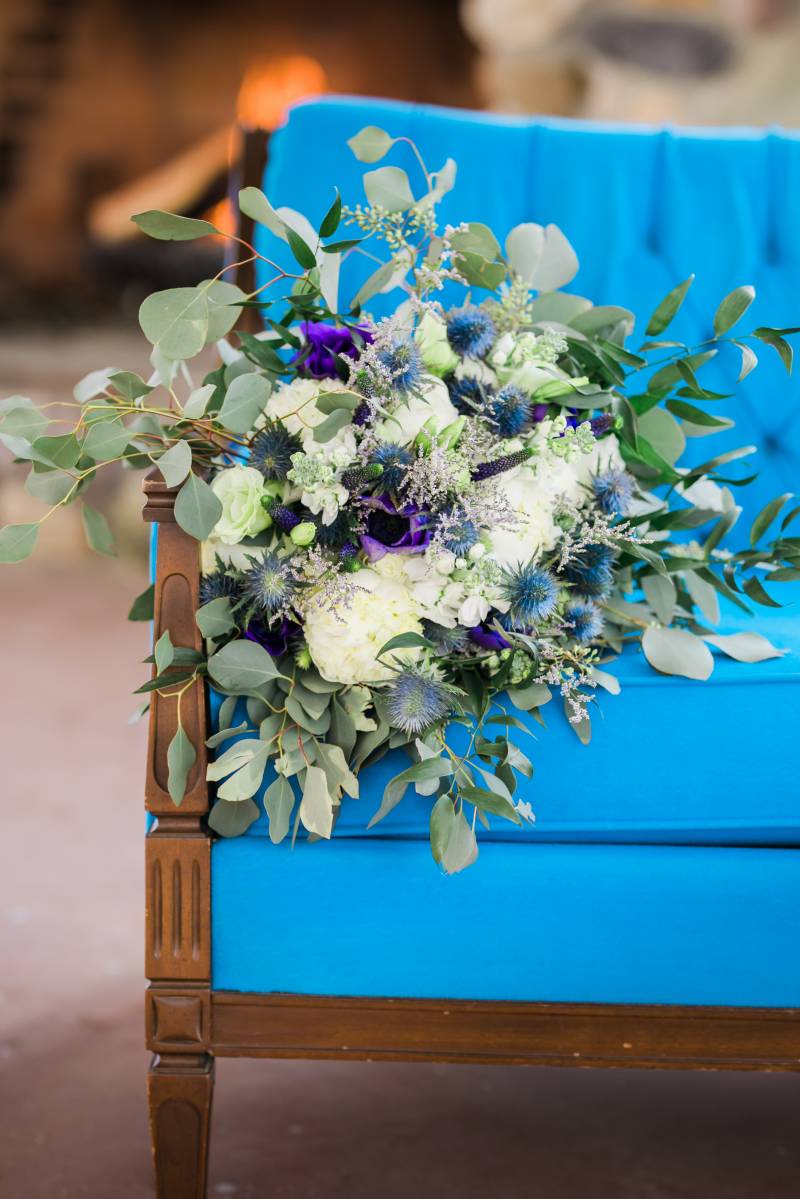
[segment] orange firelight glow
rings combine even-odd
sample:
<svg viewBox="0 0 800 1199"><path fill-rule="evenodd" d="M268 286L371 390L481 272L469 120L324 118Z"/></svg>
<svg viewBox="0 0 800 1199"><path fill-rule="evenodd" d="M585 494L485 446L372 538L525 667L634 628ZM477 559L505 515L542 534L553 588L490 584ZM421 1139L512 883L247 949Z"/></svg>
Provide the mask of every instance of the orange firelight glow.
<svg viewBox="0 0 800 1199"><path fill-rule="evenodd" d="M282 122L289 106L299 100L325 92L327 88L326 76L322 67L316 60L304 55L285 55L257 61L248 68L241 85L237 103L237 121L245 126L267 129L274 129Z"/></svg>

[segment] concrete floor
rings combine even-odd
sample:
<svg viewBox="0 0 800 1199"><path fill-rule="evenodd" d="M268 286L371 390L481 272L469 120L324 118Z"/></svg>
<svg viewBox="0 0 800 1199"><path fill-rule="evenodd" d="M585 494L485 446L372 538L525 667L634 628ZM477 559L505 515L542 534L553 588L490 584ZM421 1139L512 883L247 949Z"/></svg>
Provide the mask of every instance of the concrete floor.
<svg viewBox="0 0 800 1199"><path fill-rule="evenodd" d="M70 524L51 522L42 554L29 563L4 570L0 582L0 735L3 783L0 879L0 1199L141 1199L152 1194L143 1081L147 1058L142 1046L142 866L144 726L127 727L147 648L145 627L124 622L131 597L144 586L143 567L97 560L79 549ZM407 1199L490 1197L668 1199L790 1199L800 1188L800 1078L787 1076L526 1070L503 1068L224 1061L218 1064L211 1156L210 1196L243 1199ZM92 366L111 361L136 368L141 346L96 335L61 337L37 358L35 337L0 344L0 394L22 390L47 399ZM14 519L25 498L4 489L3 520Z"/></svg>

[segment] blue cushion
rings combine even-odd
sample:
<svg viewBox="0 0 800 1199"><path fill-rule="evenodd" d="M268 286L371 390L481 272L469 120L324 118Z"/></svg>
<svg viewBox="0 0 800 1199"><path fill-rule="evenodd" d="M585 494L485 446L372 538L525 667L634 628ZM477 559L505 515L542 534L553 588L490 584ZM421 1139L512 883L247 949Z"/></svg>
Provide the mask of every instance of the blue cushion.
<svg viewBox="0 0 800 1199"><path fill-rule="evenodd" d="M257 840L245 839L215 843L212 849L212 984L217 990L346 995L548 1001L800 1006L800 959L796 944L800 902L800 854L789 850L679 847L482 844L478 865L453 878L442 878L421 841L385 841L378 847L354 840L264 848Z"/></svg>
<svg viewBox="0 0 800 1199"><path fill-rule="evenodd" d="M374 100L331 97L298 105L271 139L264 187L274 204L295 207L318 224L331 201L336 184L351 205L363 199L361 176L365 167L354 159L344 142L367 123L413 138L434 170L452 155L460 166L456 187L441 203L441 221L482 220L502 238L513 225L526 220L559 224L575 246L582 266L570 289L601 303L624 304L638 314L641 341L647 317L665 292L694 270L698 277L670 334L693 345L707 337L716 303L736 285L750 282L757 288L757 299L742 325L796 326L800 270L800 248L793 234L800 183L800 137L785 132L745 130L676 130L601 125L553 119L505 117ZM738 390L734 410L736 429L692 441L686 461L698 463L718 452L748 443L760 445L758 480L739 494L751 516L776 494L793 489L800 471L800 404L774 353L764 348L760 367ZM343 265L341 299L348 302L375 264L352 254ZM703 373L708 385L721 389L738 367L738 351L732 349ZM284 244L259 227L257 249L289 267L292 261ZM391 157L418 181L419 171L407 146L400 146ZM370 301L371 311L383 316L397 304L399 292ZM274 273L260 263L260 284Z"/></svg>

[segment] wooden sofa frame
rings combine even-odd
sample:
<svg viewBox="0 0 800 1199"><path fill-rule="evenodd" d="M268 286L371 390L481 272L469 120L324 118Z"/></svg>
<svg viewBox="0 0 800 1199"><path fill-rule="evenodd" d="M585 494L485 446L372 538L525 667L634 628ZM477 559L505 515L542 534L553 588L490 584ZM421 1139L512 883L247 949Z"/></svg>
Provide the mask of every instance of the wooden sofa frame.
<svg viewBox="0 0 800 1199"><path fill-rule="evenodd" d="M153 1154L159 1199L202 1199L205 1195L215 1056L240 1057L499 1063L509 1064L800 1071L800 1009L608 1004L499 1002L332 997L222 992L211 989L211 837L206 823L209 801L206 773L207 698L205 684L198 681L182 699L182 720L198 752L182 805L177 809L167 793L167 747L176 729L176 701L152 693L145 796L147 811L155 818L146 839L146 1040L153 1055L147 1079ZM175 646L202 648L194 614L199 604L198 545L174 522L174 496L156 471L145 480L144 520L159 523L155 594L155 639L168 629ZM264 134L245 142L244 182L260 183L264 161Z"/></svg>

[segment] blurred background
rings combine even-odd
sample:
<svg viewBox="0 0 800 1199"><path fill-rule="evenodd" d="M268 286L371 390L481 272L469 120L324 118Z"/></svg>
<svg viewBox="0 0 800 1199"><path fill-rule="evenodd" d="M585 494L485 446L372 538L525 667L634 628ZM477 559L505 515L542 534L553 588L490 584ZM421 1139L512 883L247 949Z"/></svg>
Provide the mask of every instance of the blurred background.
<svg viewBox="0 0 800 1199"><path fill-rule="evenodd" d="M131 213L157 207L230 224L229 178L240 170L246 131L274 129L293 100L323 92L354 93L508 112L679 124L800 125L800 2L785 0L352 0L277 3L265 0L4 0L0 10L0 396L20 392L41 401L62 399L89 369L112 365L147 373L148 348L137 331L136 310L145 293L209 276L222 264L221 245L150 242L129 223ZM137 476L111 473L93 493L115 527L121 556L99 563L85 547L76 509L45 526L34 561L5 571L2 581L4 775L4 868L0 873L0 1106L0 1193L4 1196L143 1196L149 1193L140 1020L143 728L125 725L147 648L144 628L123 622L131 597L144 587L146 542ZM797 1191L796 1080L787 1077L679 1076L318 1064L224 1062L220 1065L211 1188L212 1195L402 1196L428 1178L439 1196L485 1194L784 1197ZM41 510L0 446L0 524L36 519Z"/></svg>

